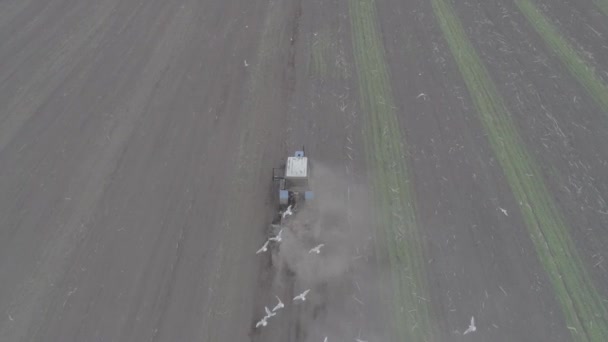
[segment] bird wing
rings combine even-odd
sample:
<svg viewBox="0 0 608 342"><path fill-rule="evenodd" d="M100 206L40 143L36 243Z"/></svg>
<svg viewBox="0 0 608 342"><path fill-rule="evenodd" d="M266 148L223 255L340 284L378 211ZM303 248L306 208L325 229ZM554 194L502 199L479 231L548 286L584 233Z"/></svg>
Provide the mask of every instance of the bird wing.
<svg viewBox="0 0 608 342"><path fill-rule="evenodd" d="M266 305L265 310L266 314L269 315L271 314L271 312L267 306Z"/></svg>
<svg viewBox="0 0 608 342"><path fill-rule="evenodd" d="M257 254L262 252L265 251L266 247L267 249L268 241L266 241L266 243L255 253Z"/></svg>
<svg viewBox="0 0 608 342"><path fill-rule="evenodd" d="M471 319L471 327L475 327L475 323L474 316L472 316Z"/></svg>
<svg viewBox="0 0 608 342"><path fill-rule="evenodd" d="M310 250L310 252L313 252L320 253L320 248L324 246L324 244L319 244L321 245L318 245Z"/></svg>
<svg viewBox="0 0 608 342"><path fill-rule="evenodd" d="M278 242L279 242L283 239L282 238L280 233L275 236L276 237L271 238L271 240Z"/></svg>

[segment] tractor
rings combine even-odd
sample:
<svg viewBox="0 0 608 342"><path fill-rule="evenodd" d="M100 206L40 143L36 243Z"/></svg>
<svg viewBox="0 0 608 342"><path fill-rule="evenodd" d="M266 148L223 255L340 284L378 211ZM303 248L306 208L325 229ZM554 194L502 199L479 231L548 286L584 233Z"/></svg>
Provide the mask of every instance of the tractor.
<svg viewBox="0 0 608 342"><path fill-rule="evenodd" d="M279 212L282 213L286 210L293 210L301 204L314 198L309 181L311 169L308 158L305 154L304 148L295 152L293 156L289 156L284 167L278 168L273 168L273 181L278 183Z"/></svg>

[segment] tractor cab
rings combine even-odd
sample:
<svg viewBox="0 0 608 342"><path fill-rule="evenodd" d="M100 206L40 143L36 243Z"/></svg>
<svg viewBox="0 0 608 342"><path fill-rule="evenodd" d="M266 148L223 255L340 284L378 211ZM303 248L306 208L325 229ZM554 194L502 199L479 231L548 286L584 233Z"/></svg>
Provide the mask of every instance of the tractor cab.
<svg viewBox="0 0 608 342"><path fill-rule="evenodd" d="M310 174L310 167L308 158L303 150L295 152L293 156L288 157L284 168L273 168L273 180L279 183L278 191L279 199L279 204L282 210L289 206L295 207L298 202L303 201L308 201L313 199L313 193L310 188L309 180Z"/></svg>

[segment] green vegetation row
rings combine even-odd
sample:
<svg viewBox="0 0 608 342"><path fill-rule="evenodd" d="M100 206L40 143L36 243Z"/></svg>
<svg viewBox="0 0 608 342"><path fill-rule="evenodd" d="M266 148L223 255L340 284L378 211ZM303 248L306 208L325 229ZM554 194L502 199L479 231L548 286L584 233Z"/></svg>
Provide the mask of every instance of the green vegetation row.
<svg viewBox="0 0 608 342"><path fill-rule="evenodd" d="M566 67L591 95L604 111L608 114L608 86L604 84L595 72L581 57L568 41L562 37L557 29L536 6L529 0L516 0L515 2L519 8L538 33L559 58ZM598 6L608 7L608 0L601 1L597 0Z"/></svg>
<svg viewBox="0 0 608 342"><path fill-rule="evenodd" d="M404 146L395 110L391 87L385 60L384 47L376 26L376 12L374 0L350 0L349 5L355 62L358 79L361 107L364 113L364 135L367 164L370 170L375 202L375 221L379 226L377 230L377 246L386 246L391 272L390 277L392 296L389 300L393 306L394 328L400 341L431 341L430 306L424 269L425 263L417 226L413 202L413 192L405 162Z"/></svg>
<svg viewBox="0 0 608 342"><path fill-rule="evenodd" d="M527 152L517 132L513 121L487 70L473 48L449 0L432 0L433 9L467 86L490 142L515 197L520 204L520 209L539 258L548 274L570 330L575 341L608 341L608 329L606 309L594 287L569 235L568 228L564 222L543 180L538 166Z"/></svg>
<svg viewBox="0 0 608 342"><path fill-rule="evenodd" d="M608 16L608 0L593 0L597 7L603 12L605 16Z"/></svg>

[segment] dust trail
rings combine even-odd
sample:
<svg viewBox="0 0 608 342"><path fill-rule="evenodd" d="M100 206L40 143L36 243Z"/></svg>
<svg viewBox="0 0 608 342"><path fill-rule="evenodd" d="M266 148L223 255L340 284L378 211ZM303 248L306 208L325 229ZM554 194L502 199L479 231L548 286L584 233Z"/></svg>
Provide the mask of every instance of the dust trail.
<svg viewBox="0 0 608 342"><path fill-rule="evenodd" d="M387 278L389 270L377 272L371 249L367 247L375 230L368 223L370 201L363 192L355 191L361 187L344 177L342 172L315 162L311 185L316 197L311 204L297 205L293 216L288 216L280 226L273 227L272 236L281 230L282 241L274 246L272 256L273 278L271 287L277 291L290 288L289 296L284 294L286 309L302 310L304 314L299 315L297 324L304 330L302 341L322 341L324 336L328 336L329 340L378 339L388 339L387 333L383 331L384 326L376 326L378 316L385 315L386 309L375 301L388 288L376 274L383 273L382 278ZM306 289L311 289L306 298L306 305L294 304L292 298ZM357 193L356 198L346 201L344 189ZM319 254L310 253L311 248L323 243Z"/></svg>

